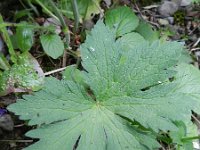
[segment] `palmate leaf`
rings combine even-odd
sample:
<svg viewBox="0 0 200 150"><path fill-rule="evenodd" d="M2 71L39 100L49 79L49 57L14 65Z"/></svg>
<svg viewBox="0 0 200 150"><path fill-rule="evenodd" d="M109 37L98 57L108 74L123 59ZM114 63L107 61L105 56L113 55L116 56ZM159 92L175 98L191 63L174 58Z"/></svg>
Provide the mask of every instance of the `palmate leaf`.
<svg viewBox="0 0 200 150"><path fill-rule="evenodd" d="M28 132L27 136L40 139L38 142L27 148L31 150L53 150L57 149L64 150L72 149L76 148L82 150L91 150L95 149L102 150L121 150L128 149L132 150L149 149L155 149L159 146L151 132L146 132L137 126L142 126L150 131L155 132L162 130L166 131L171 130L177 130L176 125L172 122L179 120L186 122L190 121L191 109L200 113L200 96L199 92L200 86L200 76L199 71L190 65L182 64L176 66L183 50L182 44L175 42L163 42L157 41L150 43L144 40L141 36L136 33L130 33L116 40L116 36L115 31L104 25L103 21L99 21L91 32L87 37L85 43L81 45L82 64L85 70L83 74L83 78L90 89L85 89L83 85L67 80L60 81L54 78L48 78L44 89L31 95L25 96L15 104L9 106L9 109L19 115L22 120L30 120L29 125L41 125L40 128ZM129 39L132 44L128 45L125 39ZM134 44L139 40L141 44ZM139 123L136 127L135 123Z"/></svg>

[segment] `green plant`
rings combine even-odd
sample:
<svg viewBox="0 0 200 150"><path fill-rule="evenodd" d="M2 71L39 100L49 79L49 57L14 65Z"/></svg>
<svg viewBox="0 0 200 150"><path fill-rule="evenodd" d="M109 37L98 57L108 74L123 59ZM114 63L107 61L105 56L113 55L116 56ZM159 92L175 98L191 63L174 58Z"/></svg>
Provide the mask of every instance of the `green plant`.
<svg viewBox="0 0 200 150"><path fill-rule="evenodd" d="M176 131L171 131L170 134L169 134L172 139L173 144L174 143L177 150L193 150L193 145L191 141L191 140L195 139L199 139L200 137L199 138L198 134L195 129L198 128L194 126L191 122L187 124L189 126L186 126L183 122L179 121L180 122L176 121L175 123L178 128L178 130ZM193 135L190 137L188 136ZM194 136L195 135L197 136Z"/></svg>
<svg viewBox="0 0 200 150"><path fill-rule="evenodd" d="M57 149L64 150L72 149L91 150L95 149L106 150L110 150L117 149L121 150L128 149L134 150L155 149L161 147L156 139L160 131L167 132L179 131L179 125L175 122L180 121L186 124L190 119L192 110L198 113L200 112L200 75L199 70L190 65L182 63L180 60L184 50L183 45L178 42L170 42L157 39L157 40L150 42L144 39L140 34L133 32L137 27L134 22L129 30L122 31L121 24L131 26L134 17L138 25L138 20L133 13L129 14L130 10L126 7L118 8L120 12L113 14L114 21L109 20L107 14L105 24L101 21L98 21L91 33L87 35L85 43L81 45L81 54L84 71L78 71L74 68L68 68L74 70L71 74L72 78L65 78L61 81L51 77L46 79L45 86L41 91L33 93L33 95L25 95L14 104L7 108L24 120L30 120L28 125L38 125L38 128L28 132L26 135L33 138L39 138L40 140L26 149L35 150L53 150ZM125 21L119 15L128 16ZM70 74L67 70L65 75ZM76 77L73 72L77 72Z"/></svg>
<svg viewBox="0 0 200 150"><path fill-rule="evenodd" d="M200 3L200 0L192 0L193 3Z"/></svg>
<svg viewBox="0 0 200 150"><path fill-rule="evenodd" d="M15 36L12 36L14 40L13 41L6 28L6 26L10 25L9 23L5 23L3 20L2 16L0 14L0 32L2 36L2 37L7 45L9 54L11 59L7 59L1 52L0 55L0 96L2 96L15 92L21 92L36 91L40 89L42 87L44 79L43 71L40 68L38 63L34 57L28 52L32 46L34 38L33 37L33 32L34 26L27 25L26 23L17 24L17 28ZM22 52L16 52L15 49L18 49Z"/></svg>

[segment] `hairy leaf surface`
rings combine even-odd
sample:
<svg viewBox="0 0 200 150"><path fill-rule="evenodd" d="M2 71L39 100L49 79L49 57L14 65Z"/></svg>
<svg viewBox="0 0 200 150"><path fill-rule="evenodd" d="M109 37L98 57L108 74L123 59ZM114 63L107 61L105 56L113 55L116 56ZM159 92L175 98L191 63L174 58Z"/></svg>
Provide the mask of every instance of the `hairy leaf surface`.
<svg viewBox="0 0 200 150"><path fill-rule="evenodd" d="M130 33L117 39L115 30L108 27L100 20L91 32L87 37L85 43L81 45L82 64L85 71L81 73L85 82L89 87L89 89L80 84L71 80L66 80L60 81L54 78L48 78L44 89L32 95L25 96L15 104L11 105L9 109L17 114L24 120L30 120L29 125L41 125L40 128L30 131L27 135L31 137L41 139L37 143L27 148L33 150L43 150L47 149L52 150L58 149L65 150L76 148L82 150L91 150L95 149L102 150L122 150L127 149L134 150L153 149L159 147L154 135L148 131L157 132L160 130L168 131L169 130L176 131L177 127L174 123L175 120L186 122L190 121L191 110L198 112L200 111L199 91L200 87L200 76L199 71L190 65L182 64L177 65L181 56L183 48L181 43L175 42L165 42L157 40L151 43L147 41L137 33ZM130 42L126 42L128 38ZM139 45L138 41L141 41Z"/></svg>

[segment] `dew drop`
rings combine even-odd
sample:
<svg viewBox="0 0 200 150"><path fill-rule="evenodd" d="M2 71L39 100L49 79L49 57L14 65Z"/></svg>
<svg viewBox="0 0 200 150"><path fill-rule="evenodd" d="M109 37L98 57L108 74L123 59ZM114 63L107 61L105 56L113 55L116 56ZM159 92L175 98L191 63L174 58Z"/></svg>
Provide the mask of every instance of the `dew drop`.
<svg viewBox="0 0 200 150"><path fill-rule="evenodd" d="M90 50L94 52L96 50L92 47L90 47Z"/></svg>

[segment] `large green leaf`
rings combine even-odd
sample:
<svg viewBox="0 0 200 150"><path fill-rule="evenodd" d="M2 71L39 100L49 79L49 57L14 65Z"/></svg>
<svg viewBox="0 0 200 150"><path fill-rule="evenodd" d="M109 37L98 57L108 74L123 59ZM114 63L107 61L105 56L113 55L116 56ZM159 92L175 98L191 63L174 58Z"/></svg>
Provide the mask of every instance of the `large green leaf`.
<svg viewBox="0 0 200 150"><path fill-rule="evenodd" d="M106 24L111 28L114 28L116 30L116 34L117 36L121 36L134 30L135 30L138 25L139 21L139 19L137 17L130 8L126 7L119 7L116 9L110 10L106 12L105 19Z"/></svg>
<svg viewBox="0 0 200 150"><path fill-rule="evenodd" d="M80 84L76 83L72 80L66 80L60 81L54 78L47 79L44 89L31 95L25 96L15 104L9 106L8 109L14 112L24 120L30 120L29 125L40 125L40 127L27 133L27 136L41 139L27 149L33 150L43 150L47 149L52 150L58 149L63 150L73 149L90 150L96 149L103 150L111 150L115 149L120 150L128 149L133 150L153 149L158 148L158 144L155 139L152 133L162 130L166 131L170 130L174 131L178 130L174 122L175 120L186 122L190 121L191 109L200 113L200 96L199 92L200 88L200 74L198 70L189 65L183 64L179 64L179 66L175 67L179 62L183 49L182 44L175 42L164 42L156 41L149 43L136 33L131 34L136 40L140 39L142 43L138 44L134 40L130 40L135 46L125 46L122 41L127 38L127 35L116 40L116 32L108 27L100 20L91 32L87 37L85 43L81 45L82 64L84 68L83 78L90 89L86 88Z"/></svg>
<svg viewBox="0 0 200 150"><path fill-rule="evenodd" d="M40 36L40 39L44 50L47 54L48 55L55 59L56 59L63 54L64 50L64 44L60 37L58 35L54 34L49 34L51 35L44 35Z"/></svg>
<svg viewBox="0 0 200 150"><path fill-rule="evenodd" d="M142 145L146 143L142 143L144 139L150 141L149 147L158 147L157 142L147 133L139 131L133 126L108 109L104 106L99 103L97 103L88 95L83 87L71 81L65 81L61 82L53 78L49 78L46 82L45 88L41 91L34 94L34 96L23 96L24 100L19 100L17 104L10 106L9 109L13 111L15 110L18 115L21 115L21 119L27 120L31 118L30 125L39 124L47 124L38 129L28 132L27 136L35 138L42 138L39 142L26 149L41 150L47 149L50 150L54 150L57 148L64 150L72 149L80 136L80 140L78 145L78 149L101 149L142 149ZM23 107L25 109L19 109ZM139 143L141 142L141 146Z"/></svg>

